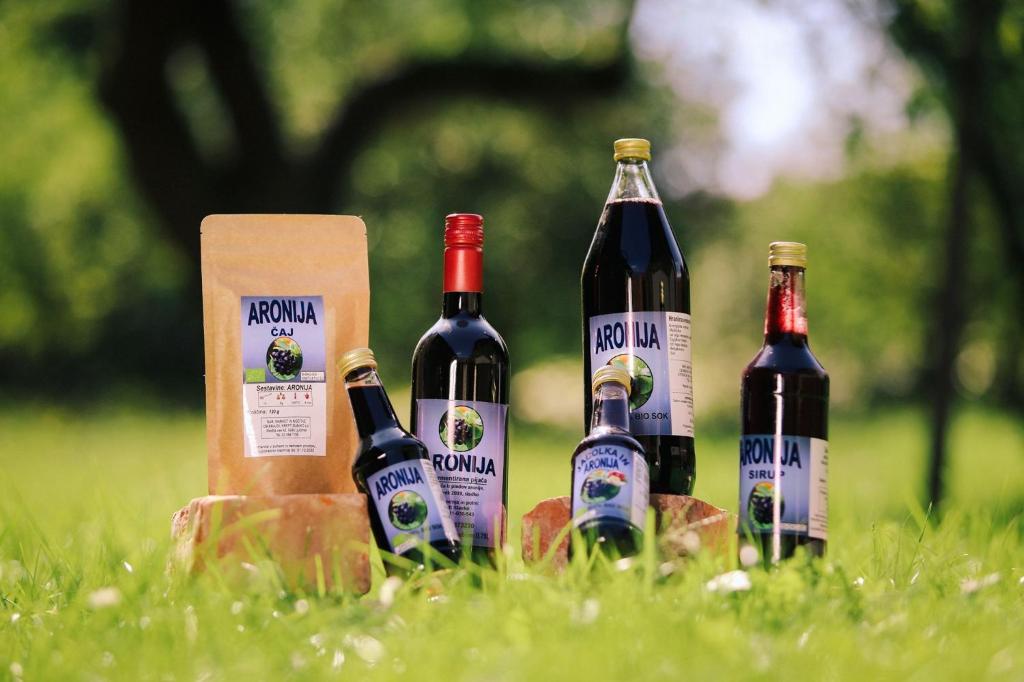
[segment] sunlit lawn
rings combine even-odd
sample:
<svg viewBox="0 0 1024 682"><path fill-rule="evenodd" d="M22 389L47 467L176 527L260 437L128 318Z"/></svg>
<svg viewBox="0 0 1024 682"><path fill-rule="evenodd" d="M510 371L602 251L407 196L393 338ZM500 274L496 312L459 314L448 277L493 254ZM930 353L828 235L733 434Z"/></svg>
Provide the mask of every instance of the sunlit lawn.
<svg viewBox="0 0 1024 682"><path fill-rule="evenodd" d="M67 409L14 410L0 420L0 674L33 679L272 679L296 677L451 679L681 679L791 676L860 679L1020 679L1024 670L1024 545L1019 516L1024 505L1024 435L1021 424L1007 417L969 411L954 425L950 512L939 527L928 527L916 502L922 481L925 432L918 414L908 411L835 422L830 442L832 542L828 559L808 567L795 562L777 574L754 573L752 590L726 594L709 592L704 584L725 568L703 561L665 577L653 556L624 572L595 577L572 573L556 579L533 574L512 560L506 573L486 575L483 589L453 576L442 592L401 587L394 599L380 595L380 577L371 595L361 598L283 593L266 585L229 589L207 578L182 583L166 575L170 513L206 488L202 415L109 410L82 417ZM510 503L513 520L540 499L567 492L568 460L576 436L515 428L512 444ZM697 495L721 506L735 508L737 466L734 435L701 433Z"/></svg>

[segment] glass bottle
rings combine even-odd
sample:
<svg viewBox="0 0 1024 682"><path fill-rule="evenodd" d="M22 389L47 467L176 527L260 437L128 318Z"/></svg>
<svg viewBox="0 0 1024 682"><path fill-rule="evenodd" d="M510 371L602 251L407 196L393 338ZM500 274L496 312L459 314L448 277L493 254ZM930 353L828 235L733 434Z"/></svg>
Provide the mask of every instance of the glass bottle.
<svg viewBox="0 0 1024 682"><path fill-rule="evenodd" d="M623 558L638 553L642 544L646 513L649 501L649 471L643 447L629 432L629 402L631 378L623 366L606 364L596 371L592 381L593 393L592 423L589 434L579 444L572 457L572 480L571 515L574 528L579 532L589 552L596 546L603 551ZM574 549L570 543L570 557Z"/></svg>
<svg viewBox="0 0 1024 682"><path fill-rule="evenodd" d="M806 546L810 555L823 555L827 541L828 509L828 444L827 440L829 376L809 348L805 298L806 245L794 242L773 242L769 248L770 279L766 311L763 346L743 372L741 387L741 412L739 532L741 562L747 565L762 561L766 566L791 556L798 546Z"/></svg>
<svg viewBox="0 0 1024 682"><path fill-rule="evenodd" d="M357 488L368 496L371 528L377 545L381 550L412 561L420 568L437 568L425 546L429 545L438 555L457 563L461 552L459 540L425 446L401 427L378 375L374 355L369 348L358 348L344 353L338 364L351 405L360 441L352 469ZM384 559L387 573L402 575L409 571Z"/></svg>
<svg viewBox="0 0 1024 682"><path fill-rule="evenodd" d="M631 138L614 142L615 178L587 255L581 279L583 315L585 426L590 424L592 409L590 382L594 369L610 363L624 366L632 376L630 431L645 449L650 469L652 493L692 494L695 477L695 462L690 334L690 289L688 269L668 222L649 171L650 143L646 140Z"/></svg>
<svg viewBox="0 0 1024 682"><path fill-rule="evenodd" d="M506 524L508 452L509 355L504 340L482 314L482 268L483 218L476 214L452 214L446 217L442 311L440 319L422 336L414 352L412 364L412 421L415 434L426 444L462 542L471 547L470 554L477 563L494 563L494 553L504 542Z"/></svg>

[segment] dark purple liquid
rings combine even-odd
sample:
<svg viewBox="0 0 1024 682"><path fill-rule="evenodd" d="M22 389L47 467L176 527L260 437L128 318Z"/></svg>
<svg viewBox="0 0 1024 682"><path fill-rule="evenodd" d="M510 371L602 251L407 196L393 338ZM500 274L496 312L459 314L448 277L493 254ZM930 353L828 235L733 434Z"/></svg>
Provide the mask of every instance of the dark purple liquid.
<svg viewBox="0 0 1024 682"><path fill-rule="evenodd" d="M347 389L361 440L353 466L353 476L359 490L370 497L366 480L372 475L392 465L421 458L424 467L432 467L426 447L398 424L393 408L384 390L379 386L352 386ZM384 551L389 551L389 542L382 522L377 513L376 506L368 499L370 523L376 544ZM442 540L437 540L430 543L433 549L453 562L458 562L461 554L460 544L455 536ZM430 566L428 559L421 550L414 548L403 553L402 557L421 565ZM405 575L406 571L385 561L385 568L389 575ZM445 505L443 499L427 501L432 505Z"/></svg>
<svg viewBox="0 0 1024 682"><path fill-rule="evenodd" d="M413 377L411 413L412 425L418 424L418 399L436 399L509 404L509 359L506 345L500 336L481 314L481 294L477 292L448 292L444 294L442 317L420 340L414 353L412 365ZM474 545L470 551L473 560L479 563L494 563L494 548ZM502 504L507 511L508 466L507 437L504 458Z"/></svg>
<svg viewBox="0 0 1024 682"><path fill-rule="evenodd" d="M828 440L828 411L829 377L810 350L805 334L785 332L775 332L767 334L765 344L744 371L741 384L741 415L743 435L775 433L780 395L782 432L787 435L812 437ZM781 537L781 559L792 556L797 546L806 545L809 553L816 556L823 556L826 546L825 540L782 532ZM765 564L770 563L772 555L772 536L771 531L750 536ZM746 529L740 528L740 545L747 543Z"/></svg>
<svg viewBox="0 0 1024 682"><path fill-rule="evenodd" d="M596 425L574 451L571 463L571 476L575 469L578 455L589 449L601 446L615 446L636 452L643 452L640 443L628 433L629 417L628 399L603 401L596 417ZM589 553L595 548L615 558L632 556L640 551L643 539L643 530L622 519L599 516L577 527ZM574 484L569 509L574 509L576 505L576 488ZM569 558L573 557L574 547L570 541Z"/></svg>
<svg viewBox="0 0 1024 682"><path fill-rule="evenodd" d="M592 316L631 311L662 311L690 313L690 288L688 271L660 202L627 200L606 204L585 263L581 280L582 288L585 400L584 428L590 427L592 404L590 385L593 370L591 366L589 320ZM692 494L695 478L695 447L693 437L637 434L636 438L644 448L650 470L651 493Z"/></svg>

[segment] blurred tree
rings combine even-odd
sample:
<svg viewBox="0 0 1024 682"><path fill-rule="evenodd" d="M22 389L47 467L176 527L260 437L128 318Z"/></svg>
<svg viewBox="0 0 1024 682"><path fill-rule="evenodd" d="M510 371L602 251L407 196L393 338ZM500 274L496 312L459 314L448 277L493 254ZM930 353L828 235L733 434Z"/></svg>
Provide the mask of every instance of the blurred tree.
<svg viewBox="0 0 1024 682"><path fill-rule="evenodd" d="M1017 310L1010 312L1000 351L999 393L1018 410L1022 399L1018 367L1021 350L1020 320L1024 295L1024 196L1019 190L1024 184L1024 2L1017 0L946 0L932 3L919 0L895 0L889 30L908 56L919 63L947 112L954 136L948 176L949 192L941 286L934 299L932 315L934 343L929 361L928 388L932 404L931 456L926 490L929 501L938 506L943 499L949 423L955 392L955 365L969 315L968 302L985 293L970 291L966 255L979 218L971 194L976 188L984 191L996 211L1008 276L1015 279Z"/></svg>
<svg viewBox="0 0 1024 682"><path fill-rule="evenodd" d="M439 283L441 218L452 210L478 210L488 217L491 315L514 335L517 363L555 352L576 353L578 304L575 280L611 176L610 140L637 132L664 140L676 102L638 77L625 36L631 8L628 0L549 2L434 0L394 3L277 0L269 3L195 2L165 7L133 1L61 0L44 4L0 3L0 88L8 105L0 110L0 222L10 248L0 251L0 347L21 359L2 380L33 379L40 387L94 391L140 382L166 390L182 386L197 398L202 359L198 286L198 223L209 212L310 211L355 213L367 217L370 233L374 341L388 366L401 370L417 337L436 313ZM536 301L550 300L547 319L537 315Z"/></svg>
<svg viewBox="0 0 1024 682"><path fill-rule="evenodd" d="M231 0L209 0L172 4L127 0L121 6L114 48L101 76L100 92L120 128L139 188L156 211L167 236L198 263L198 222L210 212L330 212L345 202L355 158L404 112L431 107L431 102L466 94L530 104L565 98L579 102L621 91L630 75L630 59L622 22L616 48L603 62L522 58L470 45L451 54L413 57L350 90L325 124L317 142L308 149L296 150L287 146L272 97L265 85L265 66L258 64L251 42ZM172 58L186 45L194 45L200 52L217 100L225 109L233 148L229 157L213 159L205 156L189 125L169 76ZM351 20L360 13L355 5L346 9Z"/></svg>

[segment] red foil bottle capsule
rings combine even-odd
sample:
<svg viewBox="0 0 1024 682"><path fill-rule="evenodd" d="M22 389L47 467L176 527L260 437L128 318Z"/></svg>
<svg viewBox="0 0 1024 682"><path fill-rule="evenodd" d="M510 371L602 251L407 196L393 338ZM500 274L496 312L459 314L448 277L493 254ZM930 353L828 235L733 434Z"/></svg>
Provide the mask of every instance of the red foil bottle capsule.
<svg viewBox="0 0 1024 682"><path fill-rule="evenodd" d="M477 214L455 213L446 216L444 238L445 245L444 260L444 275L443 292L482 292L483 232L483 217Z"/></svg>

